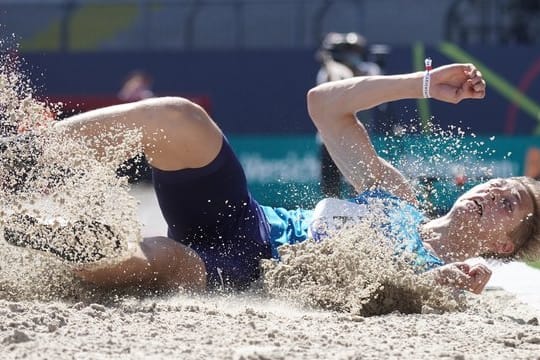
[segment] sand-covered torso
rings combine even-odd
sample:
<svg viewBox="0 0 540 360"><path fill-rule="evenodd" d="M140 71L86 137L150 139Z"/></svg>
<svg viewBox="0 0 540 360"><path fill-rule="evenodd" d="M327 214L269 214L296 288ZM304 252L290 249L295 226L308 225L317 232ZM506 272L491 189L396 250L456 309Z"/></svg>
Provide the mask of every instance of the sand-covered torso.
<svg viewBox="0 0 540 360"><path fill-rule="evenodd" d="M375 228L379 229L384 239L379 245L388 247L394 250L396 254L407 253L412 259L413 266L419 271L424 271L443 265L443 261L424 247L420 232L421 225L427 220L422 212L412 205L401 199L381 190L371 190L363 193L354 198L347 200L328 198L319 201L313 210L296 209L291 211L280 208L276 209L264 207L265 212L272 228L271 232L271 241L275 257L279 259L279 247L286 244L291 245L309 239L319 242L345 230L353 228L359 224L366 223Z"/></svg>

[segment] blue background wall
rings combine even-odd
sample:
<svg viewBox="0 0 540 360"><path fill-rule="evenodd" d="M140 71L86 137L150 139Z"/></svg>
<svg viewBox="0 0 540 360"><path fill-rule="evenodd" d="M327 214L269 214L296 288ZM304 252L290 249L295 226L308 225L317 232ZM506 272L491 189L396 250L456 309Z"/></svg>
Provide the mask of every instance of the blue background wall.
<svg viewBox="0 0 540 360"><path fill-rule="evenodd" d="M306 91L313 85L318 66L314 58L314 50L289 50L197 51L138 53L115 52L99 53L71 53L23 54L30 76L37 84L41 94L51 96L97 95L114 97L127 73L136 69L143 69L154 76L154 91L160 95L202 95L210 97L212 115L226 132L237 134L264 133L268 134L291 133L310 133L314 131L306 111L305 98ZM476 133L491 134L530 134L536 129L538 119L520 109L488 83L488 92L485 101L467 101L457 106L431 101L429 106L435 122L443 125L458 124ZM535 102L540 102L540 50L532 47L477 47L465 51L516 88L521 86L525 95ZM408 72L414 70L412 46L395 47L387 58L386 73ZM417 118L416 101L400 101L391 105L395 120L405 122ZM435 47L427 47L424 54L432 57L436 66L454 61Z"/></svg>
<svg viewBox="0 0 540 360"><path fill-rule="evenodd" d="M154 90L159 95L205 96L210 100L209 108L214 118L231 138L234 147L244 165L250 186L257 199L266 204L286 206L311 205L321 197L318 184L319 179L318 150L314 134L315 130L307 114L305 96L308 89L313 86L318 66L314 57L315 50L288 50L213 51L192 51L140 53L130 52L22 54L30 78L34 80L41 95L63 98L76 98L83 102L92 97L110 98L113 102L127 73L136 69L143 69L154 77ZM477 181L474 174L468 173L470 179L464 187L454 185L453 170L463 165L470 170L483 166L494 170L494 176L520 175L523 170L523 161L527 148L540 145L538 136L517 137L517 135L530 135L536 130L539 112L534 116L530 111L540 99L540 51L531 47L476 47L462 50L466 55L466 59L482 65L488 79L488 93L484 101L465 101L457 106L430 100L428 106L434 122L444 127L457 124L471 133L482 135L487 148L498 149L493 155L476 158L447 159L442 165L448 173L431 173L440 177L444 189L443 196L436 200L441 211L445 211L457 195ZM395 47L386 59L386 73L400 73L414 71L419 65L418 45ZM406 100L390 104L391 121L409 124L420 124L417 100ZM440 46L422 48L421 66L423 55L431 56L436 66L456 61L459 55ZM532 103L528 111L511 100L508 92L527 96ZM429 155L415 154L424 160L416 164L413 173L425 171ZM408 157L409 145L392 160ZM405 162L404 170L412 167ZM497 135L494 142L490 140L492 135Z"/></svg>

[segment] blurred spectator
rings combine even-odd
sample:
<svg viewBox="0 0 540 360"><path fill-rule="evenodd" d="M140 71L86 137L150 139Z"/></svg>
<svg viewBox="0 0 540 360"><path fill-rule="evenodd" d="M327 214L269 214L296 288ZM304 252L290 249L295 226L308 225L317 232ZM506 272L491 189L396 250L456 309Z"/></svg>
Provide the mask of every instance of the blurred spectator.
<svg viewBox="0 0 540 360"><path fill-rule="evenodd" d="M152 92L153 81L152 77L148 74L140 70L136 70L129 74L124 83L122 87L118 93L118 98L122 101L127 102L131 102L153 97L154 95L153 90Z"/></svg>
<svg viewBox="0 0 540 360"><path fill-rule="evenodd" d="M317 84L349 78L354 76L371 75L378 75L382 73L381 69L378 64L367 60L369 51L368 51L366 39L362 35L353 32L347 33L341 33L331 32L325 36L317 53L317 59L320 63L320 68L317 74ZM321 191L325 197L341 197L342 193L342 175L319 137L320 146L321 177L320 181L321 185ZM363 119L362 113L357 115L362 118L363 123L369 127L370 119ZM383 61L384 56L379 56L379 60Z"/></svg>
<svg viewBox="0 0 540 360"><path fill-rule="evenodd" d="M540 181L540 148L532 147L528 149L526 154L524 166L524 175L535 179Z"/></svg>
<svg viewBox="0 0 540 360"><path fill-rule="evenodd" d="M540 28L540 0L501 0L497 1L481 0L456 0L449 6L446 22L446 41L469 45L504 44L535 44L539 42L538 32Z"/></svg>
<svg viewBox="0 0 540 360"><path fill-rule="evenodd" d="M381 73L380 67L374 62L367 61L368 52L366 39L362 35L353 32L349 33L339 33L331 32L326 35L323 40L317 56L321 66L317 75L317 84L338 80L361 75L376 75Z"/></svg>
<svg viewBox="0 0 540 360"><path fill-rule="evenodd" d="M540 26L540 22L538 19L540 12L540 0L510 0L507 11L510 19L509 30L509 40L511 43L524 44L533 44L539 42L538 33Z"/></svg>

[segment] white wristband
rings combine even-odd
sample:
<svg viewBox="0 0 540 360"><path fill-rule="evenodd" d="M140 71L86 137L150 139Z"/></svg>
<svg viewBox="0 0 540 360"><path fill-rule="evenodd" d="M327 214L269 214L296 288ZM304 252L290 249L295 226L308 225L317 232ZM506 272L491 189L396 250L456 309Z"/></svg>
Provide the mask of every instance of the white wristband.
<svg viewBox="0 0 540 360"><path fill-rule="evenodd" d="M423 92L423 97L426 98L430 98L430 71L432 68L432 62L431 58L426 58L425 61L425 70L423 78L422 88Z"/></svg>

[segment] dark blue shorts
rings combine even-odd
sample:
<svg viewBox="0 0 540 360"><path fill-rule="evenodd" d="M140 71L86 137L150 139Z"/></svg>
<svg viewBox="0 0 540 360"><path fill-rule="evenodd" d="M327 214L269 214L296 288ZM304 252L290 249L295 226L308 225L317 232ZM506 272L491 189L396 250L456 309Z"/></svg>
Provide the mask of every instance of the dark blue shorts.
<svg viewBox="0 0 540 360"><path fill-rule="evenodd" d="M195 250L205 263L209 287L225 285L237 288L244 288L260 276L259 260L271 257L268 228L265 217L257 202L253 199L248 190L245 174L238 160L226 139L224 139L222 147L216 158L209 164L201 168L172 171L153 170L154 187L162 213L168 225L168 236L173 239Z"/></svg>

